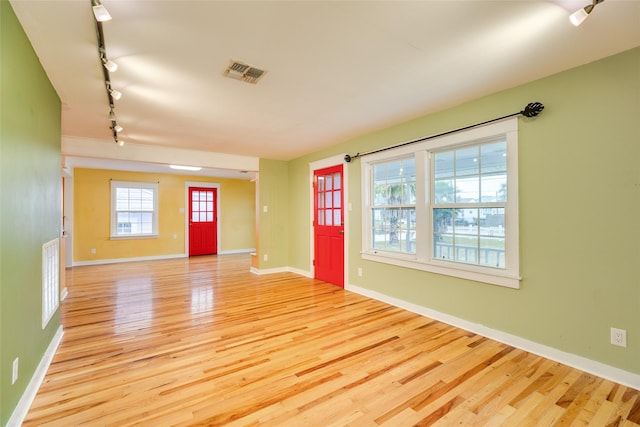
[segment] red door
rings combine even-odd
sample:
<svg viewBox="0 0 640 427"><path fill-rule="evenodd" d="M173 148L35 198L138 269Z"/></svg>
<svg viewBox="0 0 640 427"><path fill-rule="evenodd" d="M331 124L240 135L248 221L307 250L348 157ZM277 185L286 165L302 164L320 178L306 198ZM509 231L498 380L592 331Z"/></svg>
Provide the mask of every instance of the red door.
<svg viewBox="0 0 640 427"><path fill-rule="evenodd" d="M189 211L189 256L200 255L213 254L217 253L217 188L207 188L189 187L189 198L190 202Z"/></svg>
<svg viewBox="0 0 640 427"><path fill-rule="evenodd" d="M314 171L314 277L339 286L344 287L344 222L343 199L343 166L339 165Z"/></svg>

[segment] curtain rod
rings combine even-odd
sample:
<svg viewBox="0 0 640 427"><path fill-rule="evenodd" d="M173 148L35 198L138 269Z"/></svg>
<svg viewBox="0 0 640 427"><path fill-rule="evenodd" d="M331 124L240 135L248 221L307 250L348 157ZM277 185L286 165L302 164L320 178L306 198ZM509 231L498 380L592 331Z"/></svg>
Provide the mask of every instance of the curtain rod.
<svg viewBox="0 0 640 427"><path fill-rule="evenodd" d="M460 128L421 138L409 141L399 144L383 148L362 153L358 153L352 156L348 154L345 155L344 160L348 163L352 161L353 159L368 155L385 151L404 146L428 140L466 130L483 125L508 118L520 115L527 117L535 117L544 109L544 105L539 102L533 102L528 104L523 110L501 117L470 125Z"/></svg>

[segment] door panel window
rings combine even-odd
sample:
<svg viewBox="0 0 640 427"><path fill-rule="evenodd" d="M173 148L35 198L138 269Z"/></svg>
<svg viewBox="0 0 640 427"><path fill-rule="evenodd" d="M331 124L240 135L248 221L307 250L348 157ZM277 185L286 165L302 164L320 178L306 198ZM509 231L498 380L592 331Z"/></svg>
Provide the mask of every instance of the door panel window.
<svg viewBox="0 0 640 427"><path fill-rule="evenodd" d="M340 173L330 173L317 177L317 208L316 217L319 225L332 226L342 226L343 222L342 209L342 194Z"/></svg>
<svg viewBox="0 0 640 427"><path fill-rule="evenodd" d="M214 217L213 191L192 191L192 222L212 222Z"/></svg>

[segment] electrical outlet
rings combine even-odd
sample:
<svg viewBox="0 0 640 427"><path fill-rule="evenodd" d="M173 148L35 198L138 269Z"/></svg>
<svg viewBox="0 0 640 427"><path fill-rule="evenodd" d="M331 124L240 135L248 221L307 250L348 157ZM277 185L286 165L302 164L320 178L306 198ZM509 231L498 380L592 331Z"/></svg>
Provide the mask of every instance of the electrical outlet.
<svg viewBox="0 0 640 427"><path fill-rule="evenodd" d="M96 250L95 248L91 248L90 252L92 253L90 254L96 254Z"/></svg>
<svg viewBox="0 0 640 427"><path fill-rule="evenodd" d="M612 345L614 345L627 348L627 343L626 330L611 327L610 332L610 341Z"/></svg>
<svg viewBox="0 0 640 427"><path fill-rule="evenodd" d="M268 261L268 254L264 254L263 257L263 261Z"/></svg>
<svg viewBox="0 0 640 427"><path fill-rule="evenodd" d="M359 277L362 277L363 276L363 272L362 268L359 267L357 270L357 273Z"/></svg>
<svg viewBox="0 0 640 427"><path fill-rule="evenodd" d="M19 358L15 358L13 362L12 375L12 384L15 384L18 379L19 367Z"/></svg>

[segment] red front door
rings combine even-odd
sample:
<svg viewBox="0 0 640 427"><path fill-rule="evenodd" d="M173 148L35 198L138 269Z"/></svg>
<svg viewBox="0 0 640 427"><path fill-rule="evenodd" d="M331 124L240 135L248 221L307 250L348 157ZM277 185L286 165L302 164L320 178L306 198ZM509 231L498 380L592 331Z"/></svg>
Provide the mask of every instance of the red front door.
<svg viewBox="0 0 640 427"><path fill-rule="evenodd" d="M207 188L189 187L189 256L200 255L213 254L217 253L217 188Z"/></svg>
<svg viewBox="0 0 640 427"><path fill-rule="evenodd" d="M344 287L344 221L343 198L343 166L339 165L314 171L314 277L339 286Z"/></svg>

